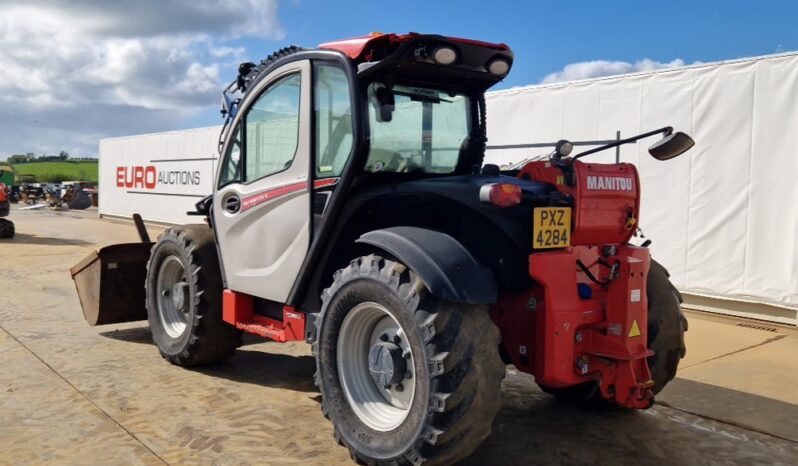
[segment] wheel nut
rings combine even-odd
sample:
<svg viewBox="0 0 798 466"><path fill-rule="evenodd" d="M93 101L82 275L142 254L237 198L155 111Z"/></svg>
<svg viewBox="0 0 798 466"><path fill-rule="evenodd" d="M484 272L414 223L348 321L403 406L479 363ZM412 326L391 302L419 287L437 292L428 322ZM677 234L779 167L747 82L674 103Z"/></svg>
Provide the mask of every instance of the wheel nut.
<svg viewBox="0 0 798 466"><path fill-rule="evenodd" d="M399 392L401 392L405 389L404 388L403 384L400 383L396 385L395 390Z"/></svg>
<svg viewBox="0 0 798 466"><path fill-rule="evenodd" d="M398 335L394 335L393 340L394 343L397 344L401 343L401 339Z"/></svg>
<svg viewBox="0 0 798 466"><path fill-rule="evenodd" d="M409 371L408 370L405 374L404 378L407 379L412 379L413 373Z"/></svg>
<svg viewBox="0 0 798 466"><path fill-rule="evenodd" d="M533 296L531 296L527 304L527 306L528 310L533 311L535 311L537 307L537 302L535 297Z"/></svg>
<svg viewBox="0 0 798 466"><path fill-rule="evenodd" d="M387 342L389 339L388 335L384 333L380 335L379 339L384 342Z"/></svg>
<svg viewBox="0 0 798 466"><path fill-rule="evenodd" d="M161 294L163 295L161 296L168 297L169 295L169 291L167 290L163 290Z"/></svg>

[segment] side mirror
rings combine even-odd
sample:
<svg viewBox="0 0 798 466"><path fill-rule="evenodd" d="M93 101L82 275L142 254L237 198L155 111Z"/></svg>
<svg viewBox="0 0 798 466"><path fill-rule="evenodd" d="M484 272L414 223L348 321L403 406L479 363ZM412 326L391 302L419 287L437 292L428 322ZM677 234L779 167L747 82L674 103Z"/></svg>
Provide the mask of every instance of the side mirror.
<svg viewBox="0 0 798 466"><path fill-rule="evenodd" d="M694 146L695 142L690 136L682 132L677 132L666 136L656 143L649 147L649 153L658 160L664 161L678 156L685 152Z"/></svg>
<svg viewBox="0 0 798 466"><path fill-rule="evenodd" d="M566 157L570 155L573 150L573 143L567 140L559 140L555 145L555 155L559 158Z"/></svg>
<svg viewBox="0 0 798 466"><path fill-rule="evenodd" d="M378 87L375 92L377 107L377 122L388 122L392 121L392 115L395 108L395 98L393 93L388 87Z"/></svg>

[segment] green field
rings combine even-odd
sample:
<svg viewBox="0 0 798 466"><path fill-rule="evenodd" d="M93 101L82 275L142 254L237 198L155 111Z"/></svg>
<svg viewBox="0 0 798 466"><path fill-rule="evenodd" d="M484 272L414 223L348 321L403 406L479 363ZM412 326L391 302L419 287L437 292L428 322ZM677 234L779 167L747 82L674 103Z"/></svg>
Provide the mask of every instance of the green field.
<svg viewBox="0 0 798 466"><path fill-rule="evenodd" d="M10 166L17 175L34 175L37 181L42 182L79 181L87 181L98 182L98 161L53 161L51 162L35 162L20 164L14 164Z"/></svg>

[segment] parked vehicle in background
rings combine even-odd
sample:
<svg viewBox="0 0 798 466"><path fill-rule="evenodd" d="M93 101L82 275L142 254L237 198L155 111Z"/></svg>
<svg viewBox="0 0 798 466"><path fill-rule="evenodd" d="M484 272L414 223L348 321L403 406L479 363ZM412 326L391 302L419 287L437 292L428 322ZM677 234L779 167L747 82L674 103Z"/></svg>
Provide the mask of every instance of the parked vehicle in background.
<svg viewBox="0 0 798 466"><path fill-rule="evenodd" d="M10 213L9 190L7 186L4 183L0 182L0 239L5 239L12 238L15 234L15 228L14 223L6 218Z"/></svg>

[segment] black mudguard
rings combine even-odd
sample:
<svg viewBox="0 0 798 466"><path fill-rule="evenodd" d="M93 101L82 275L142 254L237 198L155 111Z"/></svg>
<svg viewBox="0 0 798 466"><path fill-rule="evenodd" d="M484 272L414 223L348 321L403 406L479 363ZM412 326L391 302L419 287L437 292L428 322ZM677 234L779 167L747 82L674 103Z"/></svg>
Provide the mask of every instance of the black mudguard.
<svg viewBox="0 0 798 466"><path fill-rule="evenodd" d="M452 237L444 233L422 228L401 226L372 231L362 235L356 242L371 245L388 253L406 265L422 278L432 295L455 302L471 304L488 304L496 302L498 292L496 282L490 270L479 264L465 247Z"/></svg>

